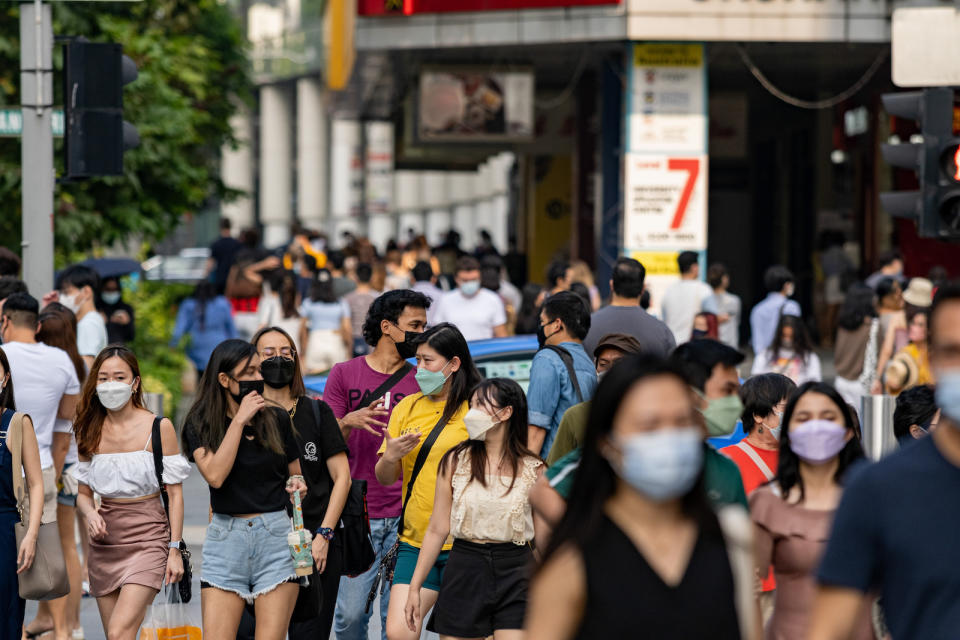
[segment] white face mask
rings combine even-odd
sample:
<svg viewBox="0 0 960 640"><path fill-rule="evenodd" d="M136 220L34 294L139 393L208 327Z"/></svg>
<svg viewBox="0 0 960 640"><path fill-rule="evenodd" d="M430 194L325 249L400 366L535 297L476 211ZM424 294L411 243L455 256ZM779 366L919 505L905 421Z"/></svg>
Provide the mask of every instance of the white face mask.
<svg viewBox="0 0 960 640"><path fill-rule="evenodd" d="M469 439L481 441L485 439L487 432L499 424L499 420L492 416L476 408L471 408L464 417L464 423L467 430Z"/></svg>
<svg viewBox="0 0 960 640"><path fill-rule="evenodd" d="M76 299L79 294L75 293L73 294L60 294L59 298L59 302L69 309L75 314L79 311L79 305Z"/></svg>
<svg viewBox="0 0 960 640"><path fill-rule="evenodd" d="M125 383L118 381L109 381L97 385L96 390L101 403L106 409L115 411L120 409L126 405L132 395L133 391L132 384Z"/></svg>

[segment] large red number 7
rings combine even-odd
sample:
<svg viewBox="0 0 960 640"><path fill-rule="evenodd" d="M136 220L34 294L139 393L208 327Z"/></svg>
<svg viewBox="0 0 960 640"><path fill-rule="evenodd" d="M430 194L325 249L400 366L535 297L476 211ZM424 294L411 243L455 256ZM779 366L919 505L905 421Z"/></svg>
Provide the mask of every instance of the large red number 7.
<svg viewBox="0 0 960 640"><path fill-rule="evenodd" d="M675 230L680 228L700 170L700 163L699 159L682 159L672 158L668 160L668 171L686 171L688 175L682 190L679 202L672 221L670 228Z"/></svg>

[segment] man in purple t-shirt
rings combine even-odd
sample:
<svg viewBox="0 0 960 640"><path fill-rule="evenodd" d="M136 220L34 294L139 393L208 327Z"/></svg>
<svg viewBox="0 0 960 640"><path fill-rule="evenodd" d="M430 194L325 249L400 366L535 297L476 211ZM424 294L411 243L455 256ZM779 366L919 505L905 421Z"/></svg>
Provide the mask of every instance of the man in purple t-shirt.
<svg viewBox="0 0 960 640"><path fill-rule="evenodd" d="M362 408L358 408L417 352L411 340L426 329L429 299L421 293L409 290L394 290L379 296L370 306L363 327L363 338L374 349L371 353L334 366L326 383L323 398L337 416L344 437L348 444L351 478L367 480L367 498L372 538L377 560L368 572L354 578L342 577L335 613L335 630L338 640L366 640L370 614L365 612L367 596L375 578L379 562L396 542L401 505L401 480L390 486L382 486L376 481L375 470L379 448L393 408L406 396L418 391L415 366L389 390L388 394ZM389 588L381 596L380 606L382 639L386 640L386 619L389 601Z"/></svg>

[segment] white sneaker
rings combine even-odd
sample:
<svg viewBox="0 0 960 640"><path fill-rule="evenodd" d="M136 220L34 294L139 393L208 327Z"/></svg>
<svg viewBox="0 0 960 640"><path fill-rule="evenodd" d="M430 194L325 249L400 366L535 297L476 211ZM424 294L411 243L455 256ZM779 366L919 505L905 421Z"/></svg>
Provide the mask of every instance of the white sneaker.
<svg viewBox="0 0 960 640"><path fill-rule="evenodd" d="M72 632L72 640L85 640L84 631L82 627L77 627Z"/></svg>

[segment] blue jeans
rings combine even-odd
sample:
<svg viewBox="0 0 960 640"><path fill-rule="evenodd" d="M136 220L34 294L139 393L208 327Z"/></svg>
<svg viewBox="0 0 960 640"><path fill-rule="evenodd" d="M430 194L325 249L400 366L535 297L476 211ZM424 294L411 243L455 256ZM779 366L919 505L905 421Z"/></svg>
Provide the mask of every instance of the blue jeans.
<svg viewBox="0 0 960 640"><path fill-rule="evenodd" d="M370 614L365 612L367 598L382 559L397 541L398 516L393 518L370 519L371 535L376 559L370 570L354 578L341 577L335 615L334 628L337 640L367 640ZM380 597L381 639L386 640L386 621L389 602L390 584Z"/></svg>

